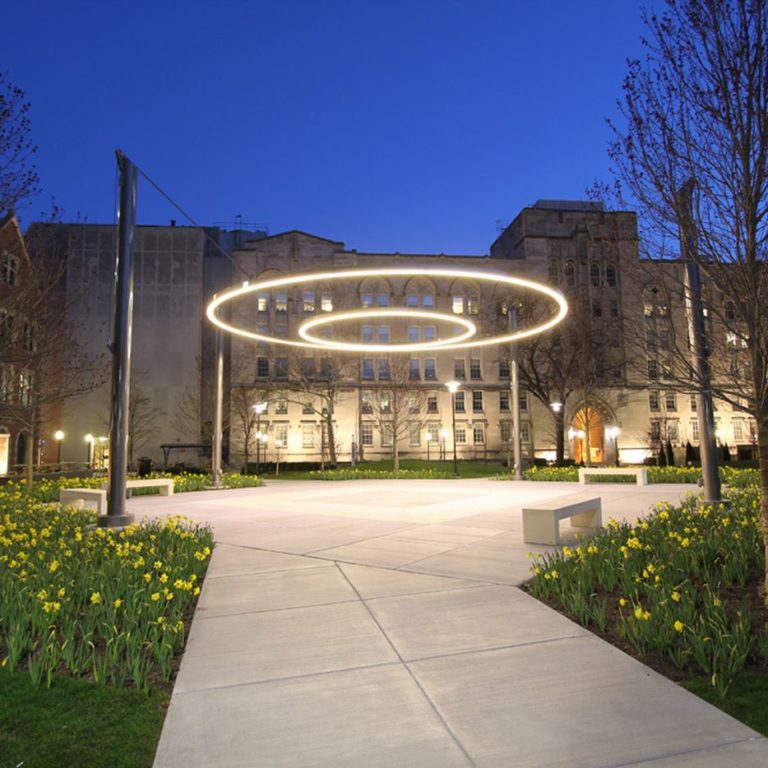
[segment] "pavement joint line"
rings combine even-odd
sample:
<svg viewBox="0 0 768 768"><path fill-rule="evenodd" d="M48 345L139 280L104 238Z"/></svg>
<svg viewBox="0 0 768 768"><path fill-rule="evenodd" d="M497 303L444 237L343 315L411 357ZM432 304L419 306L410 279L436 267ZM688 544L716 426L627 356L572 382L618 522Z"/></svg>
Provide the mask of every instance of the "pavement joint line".
<svg viewBox="0 0 768 768"><path fill-rule="evenodd" d="M252 571L244 571L239 573L206 575L205 579L217 580L228 579L237 579L248 576L257 576L270 574L294 572L307 572L317 570L323 570L333 566L329 561L328 564L319 564L301 568L280 568Z"/></svg>
<svg viewBox="0 0 768 768"><path fill-rule="evenodd" d="M318 603L314 603L302 605L287 606L281 607L238 611L230 613L206 616L202 615L200 620L214 620L222 618L230 618L236 616L257 615L271 613L285 612L295 610L300 610L310 608L319 608L345 604L356 603L357 599L352 595L349 599Z"/></svg>
<svg viewBox="0 0 768 768"><path fill-rule="evenodd" d="M271 684L332 675L350 673L363 670L391 667L405 666L399 661L388 661L378 663L332 669L294 675L290 675L229 684L215 685L205 687L188 689L183 691L173 691L173 696L184 696L190 694L199 694L213 691L237 689L252 686L258 686Z"/></svg>
<svg viewBox="0 0 768 768"><path fill-rule="evenodd" d="M472 768L476 768L476 764L461 741L451 728L442 713L408 665L399 650L384 629L362 596L343 571L341 567L337 566L339 571L355 592L371 618L396 655L402 668L406 671L450 737L465 757Z"/></svg>
<svg viewBox="0 0 768 768"><path fill-rule="evenodd" d="M433 576L437 576L445 578L452 578L467 581L474 581L481 585L500 586L504 587L519 588L521 583L529 579L511 585L510 583L477 578L470 576L457 576L453 574L420 571L414 570L405 570L411 566L403 566L392 569L404 573L409 573L417 575Z"/></svg>
<svg viewBox="0 0 768 768"><path fill-rule="evenodd" d="M632 768L632 766L652 764L653 763L666 760L670 758L688 755L702 754L719 749L724 747L753 742L758 742L766 739L762 735L758 734L751 737L724 741L704 747L661 754L654 757L646 758L635 761L619 763L606 766L606 768Z"/></svg>

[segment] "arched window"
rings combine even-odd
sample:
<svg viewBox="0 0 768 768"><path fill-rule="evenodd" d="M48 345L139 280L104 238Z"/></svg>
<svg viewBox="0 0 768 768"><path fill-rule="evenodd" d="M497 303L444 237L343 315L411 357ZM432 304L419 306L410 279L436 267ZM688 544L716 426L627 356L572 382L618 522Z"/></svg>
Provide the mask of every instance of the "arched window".
<svg viewBox="0 0 768 768"><path fill-rule="evenodd" d="M570 287L576 286L576 276L574 263L572 261L568 261L565 265L565 269L564 271L566 284Z"/></svg>
<svg viewBox="0 0 768 768"><path fill-rule="evenodd" d="M606 268L606 281L609 287L615 287L617 284L617 272L615 264L609 263Z"/></svg>
<svg viewBox="0 0 768 768"><path fill-rule="evenodd" d="M590 282L593 287L599 287L601 280L601 272L599 264L595 261L593 261L590 266Z"/></svg>
<svg viewBox="0 0 768 768"><path fill-rule="evenodd" d="M557 261L553 260L549 262L548 271L548 279L551 284L556 285L559 283L559 266Z"/></svg>

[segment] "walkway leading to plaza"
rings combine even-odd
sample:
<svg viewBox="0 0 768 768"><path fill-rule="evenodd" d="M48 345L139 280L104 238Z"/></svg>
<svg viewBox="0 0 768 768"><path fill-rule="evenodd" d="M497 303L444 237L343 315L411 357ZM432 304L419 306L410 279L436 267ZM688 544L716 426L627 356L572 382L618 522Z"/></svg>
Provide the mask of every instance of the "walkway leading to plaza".
<svg viewBox="0 0 768 768"><path fill-rule="evenodd" d="M447 481L271 482L265 488L131 499L128 510L140 517L179 514L214 525L217 543L199 602L156 757L155 768L331 768L565 767L720 768L764 768L768 763L768 741L517 589L528 576L532 547L522 542L522 506L561 495L602 496L604 518L635 519L659 500L678 500L691 486L578 485L570 483L496 482L483 479Z"/></svg>

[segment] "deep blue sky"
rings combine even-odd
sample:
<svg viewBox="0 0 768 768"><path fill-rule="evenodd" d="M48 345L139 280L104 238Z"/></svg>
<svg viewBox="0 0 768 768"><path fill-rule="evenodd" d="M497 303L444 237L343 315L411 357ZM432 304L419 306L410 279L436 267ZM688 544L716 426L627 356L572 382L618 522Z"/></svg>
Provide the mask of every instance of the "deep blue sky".
<svg viewBox="0 0 768 768"><path fill-rule="evenodd" d="M510 221L520 209L540 198L579 199L595 178L608 177L606 116L614 116L628 57L640 54L640 5L659 6L656 0L214 0L113 2L109 0L6 0L0 32L0 66L32 102L33 138L39 149L36 162L44 192L19 211L25 224L39 218L54 197L69 220L79 214L95 224L115 220L115 148L121 148L202 224L232 222L238 213L244 221L265 223L272 234L296 228L341 241L361 251L484 253L495 238L497 220ZM144 182L139 188L139 223L186 222Z"/></svg>

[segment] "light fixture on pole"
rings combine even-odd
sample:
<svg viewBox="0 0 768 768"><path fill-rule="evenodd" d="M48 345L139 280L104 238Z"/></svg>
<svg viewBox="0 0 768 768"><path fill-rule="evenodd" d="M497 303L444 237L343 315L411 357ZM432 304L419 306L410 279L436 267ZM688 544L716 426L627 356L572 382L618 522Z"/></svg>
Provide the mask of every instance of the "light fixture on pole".
<svg viewBox="0 0 768 768"><path fill-rule="evenodd" d="M459 477L458 468L456 438L456 429L455 406L456 393L460 386L459 382L455 381L446 382L446 386L451 394L452 430L453 452L453 471L454 477Z"/></svg>
<svg viewBox="0 0 768 768"><path fill-rule="evenodd" d="M278 439L275 442L276 461L275 476L278 477L279 475L280 451L284 444L282 440Z"/></svg>
<svg viewBox="0 0 768 768"><path fill-rule="evenodd" d="M446 449L445 442L447 438L449 433L447 429L443 428L440 431L440 455L441 461L446 461Z"/></svg>
<svg viewBox="0 0 768 768"><path fill-rule="evenodd" d="M558 413L562 411L563 407L563 403L558 401L554 401L550 403L550 408L551 408L553 412Z"/></svg>
<svg viewBox="0 0 768 768"><path fill-rule="evenodd" d="M57 430L54 434L54 438L57 442L57 464L60 465L61 463L61 445L64 438L66 434L61 430Z"/></svg>
<svg viewBox="0 0 768 768"><path fill-rule="evenodd" d="M432 435L428 430L425 434L425 440L427 447L427 460L429 463L430 457L430 445L432 437Z"/></svg>
<svg viewBox="0 0 768 768"><path fill-rule="evenodd" d="M261 433L260 424L261 414L264 413L267 407L267 403L262 402L254 405L253 410L255 411L257 420L256 423L256 447L257 451L256 464L256 474L260 474L260 453Z"/></svg>
<svg viewBox="0 0 768 768"><path fill-rule="evenodd" d="M87 444L87 465L88 469L92 469L93 467L94 439L95 440L94 436L91 433L86 434L84 439Z"/></svg>

